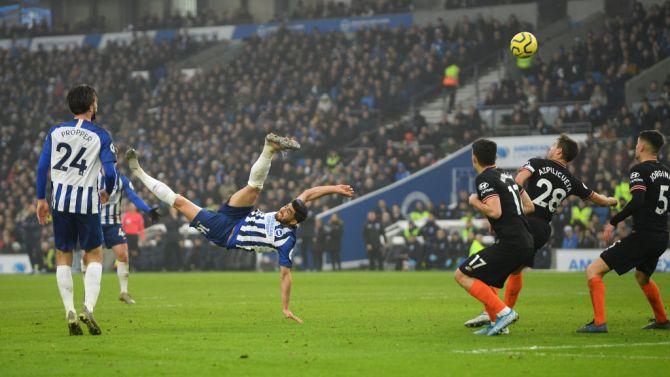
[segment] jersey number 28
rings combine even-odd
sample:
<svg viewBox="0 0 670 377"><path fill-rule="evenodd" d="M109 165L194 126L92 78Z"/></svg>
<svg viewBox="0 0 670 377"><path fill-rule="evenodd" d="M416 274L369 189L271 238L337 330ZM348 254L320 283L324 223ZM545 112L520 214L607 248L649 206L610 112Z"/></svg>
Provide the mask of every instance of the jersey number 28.
<svg viewBox="0 0 670 377"><path fill-rule="evenodd" d="M537 187L545 187L546 189L542 194L534 199L533 203L543 208L548 208L549 212L553 213L561 202L567 195L566 191L560 188L553 189L553 185L549 180L542 178L537 183ZM547 203L546 199L550 197L551 195L551 199Z"/></svg>

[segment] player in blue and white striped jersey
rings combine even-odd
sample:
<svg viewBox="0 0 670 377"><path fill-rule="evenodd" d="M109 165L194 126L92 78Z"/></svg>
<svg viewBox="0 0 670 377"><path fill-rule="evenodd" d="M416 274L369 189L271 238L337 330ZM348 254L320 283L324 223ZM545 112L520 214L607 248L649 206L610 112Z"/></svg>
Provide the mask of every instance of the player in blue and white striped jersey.
<svg viewBox="0 0 670 377"><path fill-rule="evenodd" d="M265 140L265 145L260 156L251 169L248 185L238 191L216 212L203 209L183 197L173 192L168 186L146 174L139 164L136 152L132 149L127 152L126 158L133 174L141 180L154 195L179 211L191 222L190 226L199 230L208 240L221 247L232 249L240 249L258 252L278 252L281 280L282 306L284 316L302 324L301 319L294 315L289 308L290 295L292 282L291 273L292 262L291 258L296 239L295 234L298 224L306 219L308 212L306 204L325 195L334 194L350 197L355 193L349 185L321 186L308 189L291 202L275 212L265 213L253 208L259 196L270 168L273 156L280 151L290 149L299 149L300 145L294 140L268 133Z"/></svg>
<svg viewBox="0 0 670 377"><path fill-rule="evenodd" d="M72 252L78 244L86 251L90 266L85 276L85 294L84 307L78 318L88 326L91 335L99 335L101 331L92 314L99 294L102 269L102 229L100 223L100 204L106 202L112 192L116 176L114 147L109 132L93 123L97 111L98 95L92 87L83 85L71 89L67 96L68 106L75 116L73 120L62 123L51 128L47 134L39 161L37 172L37 216L40 224L46 224L49 211L49 205L46 200L46 185L49 171L51 178L52 195L51 202L55 244L56 248L57 282L65 310L71 336L83 334L76 317L73 296L73 284L71 271L72 259ZM101 169L105 171L106 189L98 192L98 174Z"/></svg>
<svg viewBox="0 0 670 377"><path fill-rule="evenodd" d="M128 304L134 304L135 301L128 292L129 266L129 260L127 240L121 225L121 216L122 200L124 193L139 210L146 213L150 216L152 223L158 222L160 216L158 212L158 208L150 208L135 192L132 184L126 177L121 174L117 174L113 190L109 198L108 202L103 205L101 209L101 220L104 244L106 248L111 249L115 253L117 260L117 275L119 282L120 289L119 300ZM104 191L105 187L105 182L104 175L101 173L98 178L100 184L99 189ZM82 273L87 270L87 259L85 255L82 259Z"/></svg>

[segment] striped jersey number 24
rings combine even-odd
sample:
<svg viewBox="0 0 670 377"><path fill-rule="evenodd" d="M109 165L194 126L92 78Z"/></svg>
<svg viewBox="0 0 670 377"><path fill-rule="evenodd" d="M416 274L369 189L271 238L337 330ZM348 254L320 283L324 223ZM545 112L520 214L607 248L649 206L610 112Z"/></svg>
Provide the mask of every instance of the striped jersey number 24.
<svg viewBox="0 0 670 377"><path fill-rule="evenodd" d="M85 147L80 148L79 150L67 167L66 163L72 154L72 148L68 143L61 142L56 146L56 150L60 153L63 149L65 152L63 156L52 168L56 170L67 171L69 167L74 168L79 170L79 176L83 175L87 167L87 161L82 158L86 151Z"/></svg>

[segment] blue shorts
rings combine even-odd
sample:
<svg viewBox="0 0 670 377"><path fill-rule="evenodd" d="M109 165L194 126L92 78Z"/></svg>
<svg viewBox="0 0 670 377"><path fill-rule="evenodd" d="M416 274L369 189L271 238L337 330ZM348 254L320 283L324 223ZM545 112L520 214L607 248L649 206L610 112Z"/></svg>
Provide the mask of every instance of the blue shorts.
<svg viewBox="0 0 670 377"><path fill-rule="evenodd" d="M102 228L105 248L110 249L115 246L121 244L126 244L127 242L126 236L120 224L115 224L113 225L102 225Z"/></svg>
<svg viewBox="0 0 670 377"><path fill-rule="evenodd" d="M195 228L209 241L221 247L226 247L230 233L237 224L253 211L253 207L235 207L229 206L226 202L216 213L202 208L190 224L191 227Z"/></svg>
<svg viewBox="0 0 670 377"><path fill-rule="evenodd" d="M103 238L100 214L78 214L53 211L52 215L55 244L57 250L68 252L73 251L78 245L83 249L87 251L101 246Z"/></svg>

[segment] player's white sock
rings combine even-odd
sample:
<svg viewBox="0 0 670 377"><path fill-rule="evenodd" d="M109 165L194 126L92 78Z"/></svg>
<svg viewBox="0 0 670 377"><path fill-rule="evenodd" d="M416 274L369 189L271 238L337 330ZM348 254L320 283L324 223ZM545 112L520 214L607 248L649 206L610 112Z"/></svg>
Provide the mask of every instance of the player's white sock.
<svg viewBox="0 0 670 377"><path fill-rule="evenodd" d="M97 301L100 290L100 286L102 270L102 265L98 262L89 262L86 273L84 278L85 284L85 297L84 304L89 311L93 313Z"/></svg>
<svg viewBox="0 0 670 377"><path fill-rule="evenodd" d="M499 312L497 313L497 317L503 316L509 314L511 312L511 308L510 308L506 306L506 307Z"/></svg>
<svg viewBox="0 0 670 377"><path fill-rule="evenodd" d="M119 281L120 291L122 293L126 293L128 292L127 288L128 286L129 270L129 264L125 262L117 262L117 276Z"/></svg>
<svg viewBox="0 0 670 377"><path fill-rule="evenodd" d="M157 198L173 207L177 194L164 183L146 174L141 167L137 167L139 168L133 170L134 175L142 181L143 183Z"/></svg>
<svg viewBox="0 0 670 377"><path fill-rule="evenodd" d="M73 281L72 276L71 267L66 265L58 265L56 271L57 283L62 300L65 309L66 315L71 311L77 313L74 307L73 294Z"/></svg>
<svg viewBox="0 0 670 377"><path fill-rule="evenodd" d="M84 260L82 256L81 263L81 270L82 274L85 274L87 267L86 262L85 264Z"/></svg>
<svg viewBox="0 0 670 377"><path fill-rule="evenodd" d="M266 179L271 166L272 159L275 153L274 149L266 142L264 146L263 150L261 154L257 160L252 166L249 178L248 185L257 188L262 189L265 179Z"/></svg>

